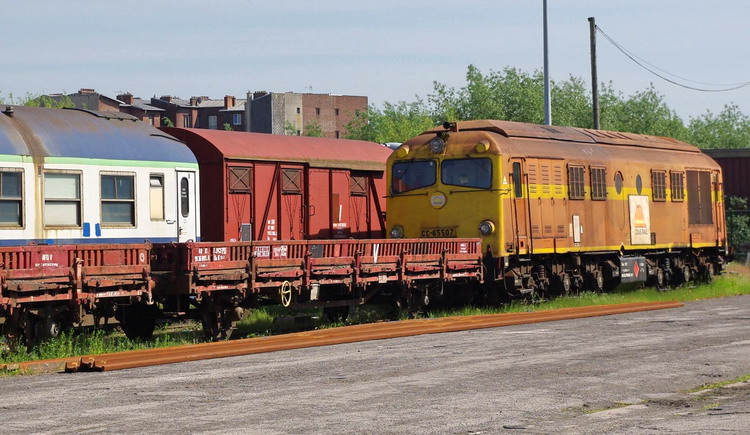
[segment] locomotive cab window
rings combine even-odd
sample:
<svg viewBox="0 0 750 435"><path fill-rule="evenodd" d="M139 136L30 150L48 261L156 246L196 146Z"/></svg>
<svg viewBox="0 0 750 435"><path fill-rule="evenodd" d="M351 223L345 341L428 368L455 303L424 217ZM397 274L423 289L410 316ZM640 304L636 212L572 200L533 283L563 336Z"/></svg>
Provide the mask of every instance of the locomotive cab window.
<svg viewBox="0 0 750 435"><path fill-rule="evenodd" d="M44 219L45 227L81 227L81 188L80 181L81 177L80 173L48 172L44 172Z"/></svg>
<svg viewBox="0 0 750 435"><path fill-rule="evenodd" d="M134 175L115 174L101 174L101 221L103 225L124 226L135 226L135 179Z"/></svg>
<svg viewBox="0 0 750 435"><path fill-rule="evenodd" d="M652 170L652 200L661 202L666 201L666 171L660 170Z"/></svg>
<svg viewBox="0 0 750 435"><path fill-rule="evenodd" d="M436 162L432 160L425 160L421 161L398 162L393 165L392 170L392 174L391 189L393 194L397 194L433 185L436 183Z"/></svg>
<svg viewBox="0 0 750 435"><path fill-rule="evenodd" d="M484 189L490 189L492 180L492 167L490 159L484 158L479 159L453 159L441 161L441 184Z"/></svg>
<svg viewBox="0 0 750 435"><path fill-rule="evenodd" d="M607 198L606 169L602 167L591 167L591 197L592 200L606 200Z"/></svg>
<svg viewBox="0 0 750 435"><path fill-rule="evenodd" d="M0 171L0 226L5 227L23 227L23 199L22 178L23 172L20 170L4 169Z"/></svg>
<svg viewBox="0 0 750 435"><path fill-rule="evenodd" d="M569 198L572 199L585 199L584 174L585 170L583 166L569 165L568 170Z"/></svg>

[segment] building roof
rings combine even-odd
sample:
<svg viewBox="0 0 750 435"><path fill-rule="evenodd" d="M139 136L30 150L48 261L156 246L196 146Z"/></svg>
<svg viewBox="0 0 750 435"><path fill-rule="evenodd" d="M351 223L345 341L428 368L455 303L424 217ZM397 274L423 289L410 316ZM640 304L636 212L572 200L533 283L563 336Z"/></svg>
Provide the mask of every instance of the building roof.
<svg viewBox="0 0 750 435"><path fill-rule="evenodd" d="M387 158L391 154L391 150L377 143L362 141L265 134L260 133L235 132L216 130L176 128L162 127L161 130L184 141L198 154L196 147L211 147L226 159L295 162L306 163L312 167L335 168L344 168L360 170L384 171Z"/></svg>
<svg viewBox="0 0 750 435"><path fill-rule="evenodd" d="M196 164L197 160L188 148L164 133L132 116L118 112L100 112L77 109L58 109L18 106L0 106L0 154L36 157L59 157L122 160L175 162Z"/></svg>
<svg viewBox="0 0 750 435"><path fill-rule="evenodd" d="M146 103L142 98L134 97L130 106L145 111L151 111L164 112L165 110L161 108L156 107ZM124 102L122 105L128 106Z"/></svg>

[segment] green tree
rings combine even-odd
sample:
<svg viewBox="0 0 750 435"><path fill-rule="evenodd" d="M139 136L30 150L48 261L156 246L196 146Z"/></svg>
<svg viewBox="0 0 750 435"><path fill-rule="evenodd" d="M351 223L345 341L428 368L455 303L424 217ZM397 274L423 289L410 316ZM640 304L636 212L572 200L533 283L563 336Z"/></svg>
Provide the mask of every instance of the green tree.
<svg viewBox="0 0 750 435"><path fill-rule="evenodd" d="M23 97L17 98L16 99L12 93L8 95L8 101L0 95L0 104L9 104L23 106L58 108L70 108L76 107L68 95L57 95L56 96L42 95L28 93Z"/></svg>
<svg viewBox="0 0 750 435"><path fill-rule="evenodd" d="M223 125L223 129L226 131L233 131L233 129L229 123L224 123Z"/></svg>
<svg viewBox="0 0 750 435"><path fill-rule="evenodd" d="M292 123L288 121L284 121L284 130L286 135L299 135L299 132L296 126Z"/></svg>
<svg viewBox="0 0 750 435"><path fill-rule="evenodd" d="M726 212L728 243L736 250L743 244L750 243L750 216L747 209L747 199L733 196L727 197Z"/></svg>
<svg viewBox="0 0 750 435"><path fill-rule="evenodd" d="M669 108L664 99L663 95L659 94L652 85L646 90L637 92L626 98L621 92L615 91L611 83L603 86L600 94L601 122L602 129L658 136L667 136L682 140L688 140L689 132L682 121L673 110Z"/></svg>
<svg viewBox="0 0 750 435"><path fill-rule="evenodd" d="M162 116L161 119L161 125L165 127L174 127L174 123L168 117L164 116Z"/></svg>
<svg viewBox="0 0 750 435"><path fill-rule="evenodd" d="M402 142L425 131L434 127L435 123L423 101L417 98L414 102L409 103L402 101L396 104L385 102L382 111L371 104L365 111L361 110L356 111L353 118L346 126L346 137L350 139L366 140L380 143L393 142Z"/></svg>
<svg viewBox="0 0 750 435"><path fill-rule="evenodd" d="M303 135L310 137L323 137L323 130L321 124L316 120L312 120L305 125L303 129Z"/></svg>
<svg viewBox="0 0 750 435"><path fill-rule="evenodd" d="M702 115L695 118L691 118L689 124L690 138L693 143L703 148L745 148L750 147L750 117L742 113L736 104L724 105L723 110L716 116L710 110Z"/></svg>

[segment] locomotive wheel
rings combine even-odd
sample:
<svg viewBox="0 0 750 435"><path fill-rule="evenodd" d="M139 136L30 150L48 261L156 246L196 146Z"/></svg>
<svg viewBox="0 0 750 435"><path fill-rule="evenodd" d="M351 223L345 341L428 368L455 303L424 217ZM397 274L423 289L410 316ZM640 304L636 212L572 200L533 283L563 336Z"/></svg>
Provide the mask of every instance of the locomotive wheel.
<svg viewBox="0 0 750 435"><path fill-rule="evenodd" d="M707 263L705 267L703 279L706 283L709 283L713 281L713 277L715 273L715 269L713 263Z"/></svg>
<svg viewBox="0 0 750 435"><path fill-rule="evenodd" d="M564 272L559 275L560 285L560 290L562 294L566 296L570 294L571 293L572 285L572 280L569 274Z"/></svg>
<svg viewBox="0 0 750 435"><path fill-rule="evenodd" d="M669 287L668 286L666 278L664 269L660 267L658 267L656 272L655 279L656 288L659 290L664 290Z"/></svg>
<svg viewBox="0 0 750 435"><path fill-rule="evenodd" d="M227 339L231 336L235 325L229 318L228 314L224 308L224 304L220 298L205 296L202 301L200 306L202 324L204 335L209 341L217 341Z"/></svg>
<svg viewBox="0 0 750 435"><path fill-rule="evenodd" d="M53 318L34 318L33 325L34 334L33 341L38 342L56 338L60 335L62 328L60 322Z"/></svg>
<svg viewBox="0 0 750 435"><path fill-rule="evenodd" d="M687 266L683 266L681 270L683 283L688 284L691 280L692 276L690 268Z"/></svg>

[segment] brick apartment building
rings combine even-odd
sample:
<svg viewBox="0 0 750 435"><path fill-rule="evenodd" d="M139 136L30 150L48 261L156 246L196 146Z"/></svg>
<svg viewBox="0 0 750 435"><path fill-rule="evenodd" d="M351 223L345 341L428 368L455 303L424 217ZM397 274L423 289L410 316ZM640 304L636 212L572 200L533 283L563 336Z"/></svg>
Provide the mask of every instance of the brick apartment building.
<svg viewBox="0 0 750 435"><path fill-rule="evenodd" d="M353 118L356 110L366 110L368 103L367 96L354 96L302 93L272 93L261 91L247 94L247 100L245 104L245 117L250 120L247 131L277 134L305 134L305 128L312 124L320 125L324 137L333 138L343 138L346 132L345 127Z"/></svg>
<svg viewBox="0 0 750 435"><path fill-rule="evenodd" d="M143 121L157 126L161 125L161 116L164 110L157 107L152 106L142 99L134 96L129 93L118 94L115 98L98 93L94 89L82 88L76 93L64 95L62 94L51 94L46 96L54 100L60 101L66 98L77 108L86 110L120 112L130 114Z"/></svg>
<svg viewBox="0 0 750 435"><path fill-rule="evenodd" d="M237 100L234 96L227 95L222 99L212 99L206 96L191 97L187 100L172 96L165 96L151 99L151 104L164 110L164 117L168 118L176 127L214 129L226 129L227 126L233 130L240 131L245 131L246 127L245 119L245 100Z"/></svg>

